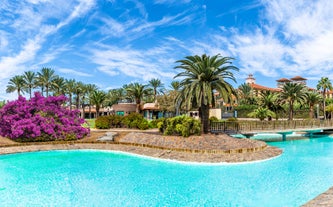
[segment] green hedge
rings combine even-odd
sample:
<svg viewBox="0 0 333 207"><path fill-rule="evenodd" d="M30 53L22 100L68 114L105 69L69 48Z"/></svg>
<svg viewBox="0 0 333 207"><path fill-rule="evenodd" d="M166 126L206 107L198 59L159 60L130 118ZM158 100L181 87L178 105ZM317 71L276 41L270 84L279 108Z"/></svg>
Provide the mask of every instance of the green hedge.
<svg viewBox="0 0 333 207"><path fill-rule="evenodd" d="M95 122L95 127L99 129L121 128L134 128L144 130L149 128L149 124L147 120L140 114L136 113L131 113L130 115L124 116L115 115L103 116L98 117Z"/></svg>

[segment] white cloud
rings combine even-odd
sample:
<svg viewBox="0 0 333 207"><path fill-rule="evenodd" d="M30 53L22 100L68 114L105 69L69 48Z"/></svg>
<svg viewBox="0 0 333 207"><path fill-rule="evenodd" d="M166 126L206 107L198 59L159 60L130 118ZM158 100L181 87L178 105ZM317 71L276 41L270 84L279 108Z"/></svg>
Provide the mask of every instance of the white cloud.
<svg viewBox="0 0 333 207"><path fill-rule="evenodd" d="M121 74L134 78L138 78L146 81L152 78L172 78L175 74L172 72L167 72L172 70L174 59L168 55L170 51L173 48L165 47L158 47L146 50L148 51L137 50L130 48L123 48L113 47L102 45L100 45L100 50L94 49L91 50L92 54L91 61L98 65L98 70L107 74L111 76L115 76ZM165 57L163 58L158 58L160 55Z"/></svg>
<svg viewBox="0 0 333 207"><path fill-rule="evenodd" d="M310 79L314 76L319 77L325 74L332 74L333 58L333 12L333 5L330 0L306 1L272 0L261 1L265 7L260 26L249 25L240 31L238 29L228 28L221 26L221 32L210 35L211 41L203 43L199 39L191 50L198 54L202 51L215 54L219 51L224 51L229 56L236 57L238 65L241 69L240 73L253 73L257 72L269 77L275 77L283 75L301 75L306 76ZM216 38L219 38L218 42Z"/></svg>
<svg viewBox="0 0 333 207"><path fill-rule="evenodd" d="M14 50L19 52L13 53L14 52L8 53L0 58L0 79L5 79L22 72L26 70L29 66L48 63L46 62L53 60L62 48L57 50L53 50L49 53L44 53L41 57L41 62L37 63L36 64L38 51L45 46L44 45L48 36L54 34L62 27L68 24L73 20L88 12L94 5L95 0L80 0L78 5L70 5L67 0L52 2L51 6L47 1L39 0L32 0L29 2L21 2L14 6L9 3L3 8L18 17L12 20L10 18L7 22L8 26L15 28L16 33L11 34L14 36L10 37L5 35L1 37L0 51L6 50L9 51ZM47 24L47 20L51 17L59 20L57 25ZM30 4L44 4L45 7L34 7ZM23 44L18 42L17 39L22 40ZM74 7L73 12L71 7ZM67 17L64 16L68 13ZM64 17L64 20L60 19Z"/></svg>
<svg viewBox="0 0 333 207"><path fill-rule="evenodd" d="M1 71L0 75L0 79L5 79L20 71L21 72L25 70L26 68L25 63L27 63L33 60L37 51L39 50L40 46L39 41L40 43L40 38L34 38L36 39L31 39L27 41L20 52L15 56L9 56L1 57L0 62L0 71Z"/></svg>
<svg viewBox="0 0 333 207"><path fill-rule="evenodd" d="M76 76L90 77L93 75L86 73L76 70L67 68L61 68L57 70L59 70L59 72L66 74L68 74Z"/></svg>

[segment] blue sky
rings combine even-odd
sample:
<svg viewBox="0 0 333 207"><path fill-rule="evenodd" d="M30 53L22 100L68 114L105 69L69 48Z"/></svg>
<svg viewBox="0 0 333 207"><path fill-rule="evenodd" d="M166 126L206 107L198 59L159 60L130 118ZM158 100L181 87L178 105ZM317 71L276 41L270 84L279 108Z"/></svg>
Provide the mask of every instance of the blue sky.
<svg viewBox="0 0 333 207"><path fill-rule="evenodd" d="M19 75L28 70L38 71L43 67L53 68L59 76L98 85L103 90L120 87L124 84L132 82L146 83L153 78L160 78L167 87L178 71L174 69L175 61L190 55L200 55L204 53L211 55L219 54L235 58L234 64L241 70L235 74L237 82L234 86L242 84L249 73L253 73L259 84L271 87L276 87L276 80L282 77L290 78L299 75L308 79L308 84L314 88L321 76L326 76L333 80L333 4L332 0L298 0L294 1L284 0L130 0L1 0L0 7L0 99L14 99L17 94L6 94L5 89L9 79L15 75Z"/></svg>

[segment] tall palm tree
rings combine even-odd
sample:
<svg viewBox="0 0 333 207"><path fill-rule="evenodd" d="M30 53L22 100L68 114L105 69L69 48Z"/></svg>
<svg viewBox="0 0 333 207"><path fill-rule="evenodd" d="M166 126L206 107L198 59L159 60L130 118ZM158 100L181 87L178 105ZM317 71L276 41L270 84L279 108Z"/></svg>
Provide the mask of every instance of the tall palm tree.
<svg viewBox="0 0 333 207"><path fill-rule="evenodd" d="M76 82L75 84L74 93L75 97L75 101L76 109L79 110L80 108L80 101L82 97L81 96L84 91L84 83L82 82Z"/></svg>
<svg viewBox="0 0 333 207"><path fill-rule="evenodd" d="M164 85L160 80L156 78L155 80L154 78L150 80L149 83L149 87L150 85L153 89L154 102L156 102L156 98L158 94L163 93Z"/></svg>
<svg viewBox="0 0 333 207"><path fill-rule="evenodd" d="M305 86L302 84L290 82L286 83L285 83L282 88L282 92L280 94L280 98L281 100L289 105L289 119L290 121L293 120L294 108L294 104L295 102L299 102L302 103L305 99Z"/></svg>
<svg viewBox="0 0 333 207"><path fill-rule="evenodd" d="M80 102L82 110L81 118L85 118L85 108L88 104L89 100L88 91L87 84L82 83L81 90L82 88L81 96L81 100Z"/></svg>
<svg viewBox="0 0 333 207"><path fill-rule="evenodd" d="M91 109L92 103L91 96L93 93L93 92L98 90L98 87L94 84L87 84L85 89L86 89L88 99L89 115L89 119L93 118L92 117Z"/></svg>
<svg viewBox="0 0 333 207"><path fill-rule="evenodd" d="M93 94L92 92L90 99L91 97L92 104L94 104L96 109L96 118L99 116L99 112L102 105L106 98L106 93L103 91L99 91L98 89L97 91L93 91Z"/></svg>
<svg viewBox="0 0 333 207"><path fill-rule="evenodd" d="M254 98L253 94L253 90L249 84L243 83L238 88L238 93L240 101L240 104L248 104L253 105L257 104L257 100Z"/></svg>
<svg viewBox="0 0 333 207"><path fill-rule="evenodd" d="M177 97L179 93L180 89L180 82L178 81L172 81L170 85L172 89L173 90L169 92L171 96ZM180 115L180 109L182 100L180 99L174 98L175 111L175 115L177 116Z"/></svg>
<svg viewBox="0 0 333 207"><path fill-rule="evenodd" d="M124 98L125 100L126 92L124 88L118 88L116 89L110 89L107 94L107 100L106 100L108 105L112 106L112 105L117 103L123 100Z"/></svg>
<svg viewBox="0 0 333 207"><path fill-rule="evenodd" d="M145 95L149 95L150 90L147 87L147 85L145 85L135 82L137 83L132 83L125 86L125 89L127 93L127 97L128 96L134 100L136 104L136 112L139 113L140 113L140 108L141 100L143 99Z"/></svg>
<svg viewBox="0 0 333 207"><path fill-rule="evenodd" d="M255 118L259 118L260 121L262 121L266 118L275 117L276 114L272 111L267 108L260 107L256 109L255 109L247 115L250 117Z"/></svg>
<svg viewBox="0 0 333 207"><path fill-rule="evenodd" d="M30 99L32 96L32 90L36 85L36 73L32 71L25 71L23 75L24 84L25 86L24 85L25 90L27 90L29 94Z"/></svg>
<svg viewBox="0 0 333 207"><path fill-rule="evenodd" d="M329 81L328 77L322 77L319 81L317 85L317 90L322 90L323 92L323 107L324 115L324 119L326 119L326 92L329 90L333 90L332 84L330 80Z"/></svg>
<svg viewBox="0 0 333 207"><path fill-rule="evenodd" d="M65 80L66 94L68 94L69 104L70 110L72 110L73 97L74 91L75 93L76 81L73 79L68 79L70 80Z"/></svg>
<svg viewBox="0 0 333 207"><path fill-rule="evenodd" d="M180 82L178 81L172 81L170 85L172 89L172 90L177 91L181 90L180 89Z"/></svg>
<svg viewBox="0 0 333 207"><path fill-rule="evenodd" d="M37 81L42 88L42 92L43 94L43 89L45 89L46 95L47 96L49 96L49 89L50 89L52 85L52 81L56 78L55 71L53 69L49 68L42 68L42 70L41 71L37 73L37 77L38 81Z"/></svg>
<svg viewBox="0 0 333 207"><path fill-rule="evenodd" d="M314 105L320 103L322 101L322 97L318 92L312 91L307 91L306 94L305 102L309 105L309 118L312 119L313 119L314 115Z"/></svg>
<svg viewBox="0 0 333 207"><path fill-rule="evenodd" d="M66 82L64 78L59 76L58 76L53 79L51 90L55 93L53 94L57 96L60 95L65 95L66 87L65 89L66 85Z"/></svg>
<svg viewBox="0 0 333 207"><path fill-rule="evenodd" d="M263 91L260 93L259 100L259 105L264 108L266 108L275 113L275 118L278 119L278 112L283 110L283 108L281 105L281 101L279 98L278 94L270 91ZM269 117L269 121L271 118L272 117Z"/></svg>
<svg viewBox="0 0 333 207"><path fill-rule="evenodd" d="M177 99L180 98L187 103L188 108L199 107L199 114L203 127L203 132L208 134L209 128L209 106L215 104L213 90L218 91L224 102L232 102L232 95L237 96L236 92L232 86L227 80L236 81L232 71L238 71L238 68L232 65L233 58L229 57L223 57L218 54L211 57L204 54L201 56L196 55L194 56L188 56L183 60L175 61L180 64L174 68L184 70L173 78L181 77L185 78L180 82L181 92Z"/></svg>
<svg viewBox="0 0 333 207"><path fill-rule="evenodd" d="M18 97L22 96L21 95L21 91L23 94L23 90L25 85L24 79L22 75L17 75L15 76L9 80L6 90L7 93L11 93L16 91L18 93Z"/></svg>

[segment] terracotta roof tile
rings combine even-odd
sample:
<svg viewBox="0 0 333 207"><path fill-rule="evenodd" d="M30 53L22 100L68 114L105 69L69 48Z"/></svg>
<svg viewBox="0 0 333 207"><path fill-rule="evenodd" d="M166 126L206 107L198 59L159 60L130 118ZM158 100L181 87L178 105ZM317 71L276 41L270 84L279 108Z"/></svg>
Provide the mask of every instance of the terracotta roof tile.
<svg viewBox="0 0 333 207"><path fill-rule="evenodd" d="M282 78L275 81L280 82L290 82L292 81L286 78Z"/></svg>
<svg viewBox="0 0 333 207"><path fill-rule="evenodd" d="M293 80L297 80L295 81L300 80L308 80L300 76L296 76L290 79Z"/></svg>
<svg viewBox="0 0 333 207"><path fill-rule="evenodd" d="M281 89L277 88L271 88L257 84L253 84L255 83L251 84L248 84L252 87L251 88L258 90L263 90L277 92L281 91Z"/></svg>

